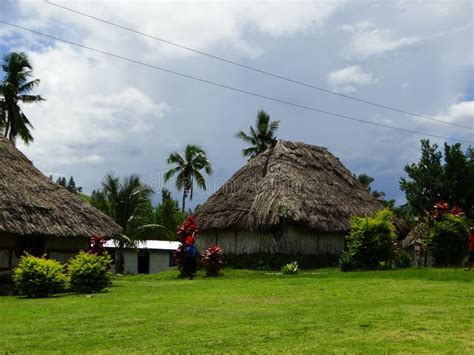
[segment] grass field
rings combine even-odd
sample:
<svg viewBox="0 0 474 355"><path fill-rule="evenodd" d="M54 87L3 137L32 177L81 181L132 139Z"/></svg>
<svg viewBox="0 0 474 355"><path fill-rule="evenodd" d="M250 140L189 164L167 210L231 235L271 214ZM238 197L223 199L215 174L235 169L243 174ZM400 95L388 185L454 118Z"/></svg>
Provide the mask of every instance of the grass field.
<svg viewBox="0 0 474 355"><path fill-rule="evenodd" d="M117 277L108 293L92 295L66 295L45 299L24 299L16 297L0 297L0 352L119 352L219 352L258 353L267 352L306 353L323 352L340 353L421 352L430 353L437 352L474 353L474 272L466 272L461 269L416 269L392 271L342 273L331 268L300 273L295 276L284 276L264 272L225 270L225 276L214 279L206 278L201 275L191 281L176 278L176 271L153 275Z"/></svg>

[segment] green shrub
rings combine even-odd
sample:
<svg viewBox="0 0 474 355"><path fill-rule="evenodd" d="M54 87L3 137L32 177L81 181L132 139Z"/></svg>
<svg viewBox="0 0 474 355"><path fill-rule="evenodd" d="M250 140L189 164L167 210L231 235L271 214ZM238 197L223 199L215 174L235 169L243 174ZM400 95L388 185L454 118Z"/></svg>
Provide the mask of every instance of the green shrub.
<svg viewBox="0 0 474 355"><path fill-rule="evenodd" d="M455 216L447 213L440 221L435 222L428 243L429 250L434 260L435 265L441 266L454 265L459 265L467 254L468 250L468 226L464 218Z"/></svg>
<svg viewBox="0 0 474 355"><path fill-rule="evenodd" d="M109 270L111 259L107 253L101 256L96 254L88 253L81 251L78 255L69 261L68 268L70 279L70 287L73 292L90 293L99 292L104 290L111 285L111 278L112 274Z"/></svg>
<svg viewBox="0 0 474 355"><path fill-rule="evenodd" d="M344 252L340 257L338 263L338 265L341 271L346 272L351 271L355 269L355 266L353 258L350 252Z"/></svg>
<svg viewBox="0 0 474 355"><path fill-rule="evenodd" d="M295 261L291 263L289 263L287 264L282 267L281 272L284 274L294 274L298 273L299 267L297 262Z"/></svg>
<svg viewBox="0 0 474 355"><path fill-rule="evenodd" d="M35 257L27 254L27 255L21 257L18 267L14 271L13 279L15 287L19 294L29 297L46 297L53 294L64 292L67 286L67 278L63 271L63 265L55 260Z"/></svg>
<svg viewBox="0 0 474 355"><path fill-rule="evenodd" d="M386 209L377 213L374 218L364 217L355 217L351 218L351 232L348 239L348 251L352 256L354 262L359 268L374 269L379 267L381 263L390 263L392 253L393 241L396 239L395 228L392 222L392 213Z"/></svg>
<svg viewBox="0 0 474 355"><path fill-rule="evenodd" d="M409 268L411 265L411 260L410 255L403 249L399 251L399 253L398 257L395 261L395 266L398 268Z"/></svg>

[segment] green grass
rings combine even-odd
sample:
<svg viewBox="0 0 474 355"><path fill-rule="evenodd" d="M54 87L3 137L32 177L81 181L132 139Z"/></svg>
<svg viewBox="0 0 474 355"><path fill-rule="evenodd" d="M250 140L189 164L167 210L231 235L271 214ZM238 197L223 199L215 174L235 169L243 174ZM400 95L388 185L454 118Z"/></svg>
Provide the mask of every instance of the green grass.
<svg viewBox="0 0 474 355"><path fill-rule="evenodd" d="M425 353L441 352L470 353L474 352L474 272L466 272L461 269L417 269L390 271L341 273L330 268L286 276L262 272L225 270L225 276L214 279L199 276L192 281L177 279L175 271L154 275L117 277L108 293L92 295L66 295L45 299L24 299L16 297L0 297L0 352L101 352L108 353L127 352L192 353L217 352L260 353L264 352L305 353L323 352L336 353L378 353L382 352Z"/></svg>

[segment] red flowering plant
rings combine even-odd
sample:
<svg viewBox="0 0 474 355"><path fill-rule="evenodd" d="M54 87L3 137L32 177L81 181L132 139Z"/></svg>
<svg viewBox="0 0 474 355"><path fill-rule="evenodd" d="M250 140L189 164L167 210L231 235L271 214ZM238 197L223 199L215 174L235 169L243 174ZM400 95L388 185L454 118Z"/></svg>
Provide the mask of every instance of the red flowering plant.
<svg viewBox="0 0 474 355"><path fill-rule="evenodd" d="M443 219L443 218L446 214L450 214L457 217L461 217L464 216L464 211L463 213L462 209L455 205L454 207L450 208L449 204L443 201L441 201L436 204L433 207L430 212L430 216L436 221L439 221Z"/></svg>
<svg viewBox="0 0 474 355"><path fill-rule="evenodd" d="M178 248L173 255L175 263L178 269L183 273L184 262L186 242L186 239L192 238L195 241L197 238L200 231L194 218L191 214L181 225L177 227L177 239L181 244Z"/></svg>
<svg viewBox="0 0 474 355"><path fill-rule="evenodd" d="M223 249L217 245L210 245L203 254L202 258L202 262L206 269L207 276L218 276L220 270L224 264L223 259Z"/></svg>
<svg viewBox="0 0 474 355"><path fill-rule="evenodd" d="M100 235L93 235L89 240L89 248L88 250L89 254L95 254L100 256L104 255L106 251L105 249L105 245L107 241L107 240L104 236Z"/></svg>

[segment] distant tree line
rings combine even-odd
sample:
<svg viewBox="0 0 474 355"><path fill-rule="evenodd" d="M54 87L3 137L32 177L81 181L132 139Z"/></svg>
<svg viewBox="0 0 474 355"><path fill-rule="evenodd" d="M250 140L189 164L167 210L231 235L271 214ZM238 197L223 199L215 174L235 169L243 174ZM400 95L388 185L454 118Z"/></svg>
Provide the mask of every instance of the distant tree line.
<svg viewBox="0 0 474 355"><path fill-rule="evenodd" d="M55 182L59 185L68 189L70 192L75 193L82 193L83 189L81 186L76 186L76 183L72 175L67 181L66 177L58 177ZM50 176L50 179L53 180L53 176Z"/></svg>

